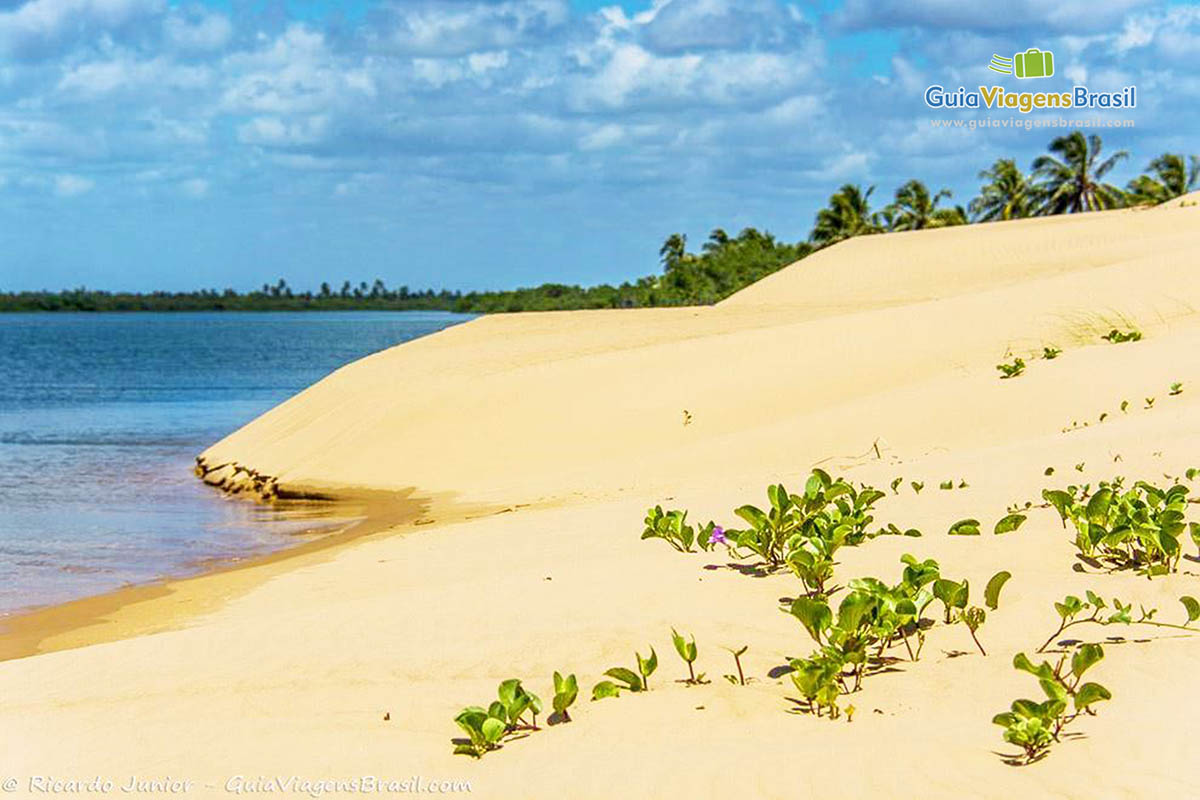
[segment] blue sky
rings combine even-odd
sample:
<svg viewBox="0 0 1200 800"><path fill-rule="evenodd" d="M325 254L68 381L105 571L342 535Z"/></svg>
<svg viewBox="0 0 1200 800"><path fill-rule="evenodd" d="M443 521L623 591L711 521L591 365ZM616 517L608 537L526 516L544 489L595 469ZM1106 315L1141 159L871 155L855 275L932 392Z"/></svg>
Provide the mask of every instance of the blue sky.
<svg viewBox="0 0 1200 800"><path fill-rule="evenodd" d="M381 278L394 287L500 288L554 281L588 283L631 279L655 270L657 248L671 231L686 232L696 248L712 228L763 227L790 241L806 238L816 210L842 182L875 185L879 201L912 176L954 191L954 202L966 203L978 188L977 172L1004 155L1027 166L1055 134L1046 130L934 130L921 96L926 85L1030 84L987 72L988 58L1036 46L1054 50L1059 73L1035 88L1061 90L1079 82L1104 91L1138 85L1139 108L1109 117L1132 117L1137 128L1103 131L1106 148L1132 151L1116 178L1123 183L1160 152L1200 152L1200 7L1147 0L1016 0L989 4L925 0L650 0L617 4L592 0L209 0L0 0L0 290L85 286L118 289L252 288L284 276L294 287Z"/></svg>

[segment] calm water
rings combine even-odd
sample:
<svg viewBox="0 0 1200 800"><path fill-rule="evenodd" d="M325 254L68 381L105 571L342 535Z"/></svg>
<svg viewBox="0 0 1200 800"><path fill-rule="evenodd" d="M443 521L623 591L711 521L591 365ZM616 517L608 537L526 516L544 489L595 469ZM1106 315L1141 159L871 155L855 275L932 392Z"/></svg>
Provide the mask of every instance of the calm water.
<svg viewBox="0 0 1200 800"><path fill-rule="evenodd" d="M186 574L205 561L266 552L293 540L299 523L247 502L224 498L192 476L193 457L212 443L348 361L466 320L468 316L437 312L345 313L40 314L0 314L0 614L24 607L71 599L166 575Z"/></svg>

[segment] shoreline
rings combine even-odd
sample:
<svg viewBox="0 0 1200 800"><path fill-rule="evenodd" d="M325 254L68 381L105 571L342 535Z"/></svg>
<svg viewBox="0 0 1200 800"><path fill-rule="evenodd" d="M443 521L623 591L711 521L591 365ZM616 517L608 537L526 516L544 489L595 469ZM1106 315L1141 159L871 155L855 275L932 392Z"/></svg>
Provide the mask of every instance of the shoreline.
<svg viewBox="0 0 1200 800"><path fill-rule="evenodd" d="M355 541L381 533L451 523L515 507L456 503L446 498L416 497L414 493L361 491L320 492L321 499L289 499L284 502L293 508L322 508L331 518L343 520L305 530L293 535L304 536L325 526L328 532L266 553L243 558L219 558L200 563L198 573L177 577L168 576L72 600L19 610L0 618L0 662L110 642L182 628L201 615L209 613L276 576L330 558ZM311 498L313 493L298 495Z"/></svg>

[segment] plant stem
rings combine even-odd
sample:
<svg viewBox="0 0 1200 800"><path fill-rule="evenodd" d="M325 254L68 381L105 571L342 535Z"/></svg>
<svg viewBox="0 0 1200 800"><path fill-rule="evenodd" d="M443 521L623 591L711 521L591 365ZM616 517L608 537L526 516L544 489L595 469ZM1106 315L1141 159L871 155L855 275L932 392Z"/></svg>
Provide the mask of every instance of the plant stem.
<svg viewBox="0 0 1200 800"><path fill-rule="evenodd" d="M1114 624L1101 622L1096 616L1086 619L1073 621L1069 623L1062 624L1059 628L1036 652L1041 653L1065 630L1076 625L1094 622L1101 625ZM1138 620L1127 624L1149 625L1149 626L1182 630L1193 633L1197 633L1197 629L1190 628L1189 626L1148 620Z"/></svg>
<svg viewBox="0 0 1200 800"><path fill-rule="evenodd" d="M911 661L915 661L916 659L912 650L906 633L901 628L901 636L909 655Z"/></svg>
<svg viewBox="0 0 1200 800"><path fill-rule="evenodd" d="M743 671L740 662L740 656L735 653L734 656L738 672L740 685L745 686L746 684Z"/></svg>
<svg viewBox="0 0 1200 800"><path fill-rule="evenodd" d="M695 684L695 676L693 666L691 661L688 661L689 675L689 683Z"/></svg>
<svg viewBox="0 0 1200 800"><path fill-rule="evenodd" d="M986 656L987 654L984 648L976 636L974 629L968 626L969 633L980 651L982 655Z"/></svg>

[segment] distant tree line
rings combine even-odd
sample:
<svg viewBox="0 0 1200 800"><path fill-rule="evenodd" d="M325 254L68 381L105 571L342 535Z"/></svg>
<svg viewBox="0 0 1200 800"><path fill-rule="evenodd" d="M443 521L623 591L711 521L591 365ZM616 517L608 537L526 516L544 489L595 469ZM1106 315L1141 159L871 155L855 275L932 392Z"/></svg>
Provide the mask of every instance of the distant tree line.
<svg viewBox="0 0 1200 800"><path fill-rule="evenodd" d="M770 233L747 227L734 236L719 228L713 231L698 253L688 252L685 234L671 234L659 250L661 271L629 283L584 287L554 283L514 290L477 292L389 289L381 279L372 284L343 281L338 288L323 282L317 291L296 291L283 279L250 292L203 290L188 292L117 293L81 288L56 292L0 293L0 311L99 311L436 310L479 313L574 309L656 307L712 304L817 250L855 236L1161 203L1192 191L1200 181L1200 158L1166 153L1150 162L1144 173L1121 188L1104 181L1107 174L1129 154L1123 150L1101 159L1101 138L1076 132L1052 140L1048 153L1034 160L1027 174L1011 159L1000 159L978 175L984 185L966 207L941 205L953 195L947 188L932 193L921 180L909 180L895 191L892 202L877 210L870 208L874 187L844 184L818 213L808 240L792 244L778 240Z"/></svg>

